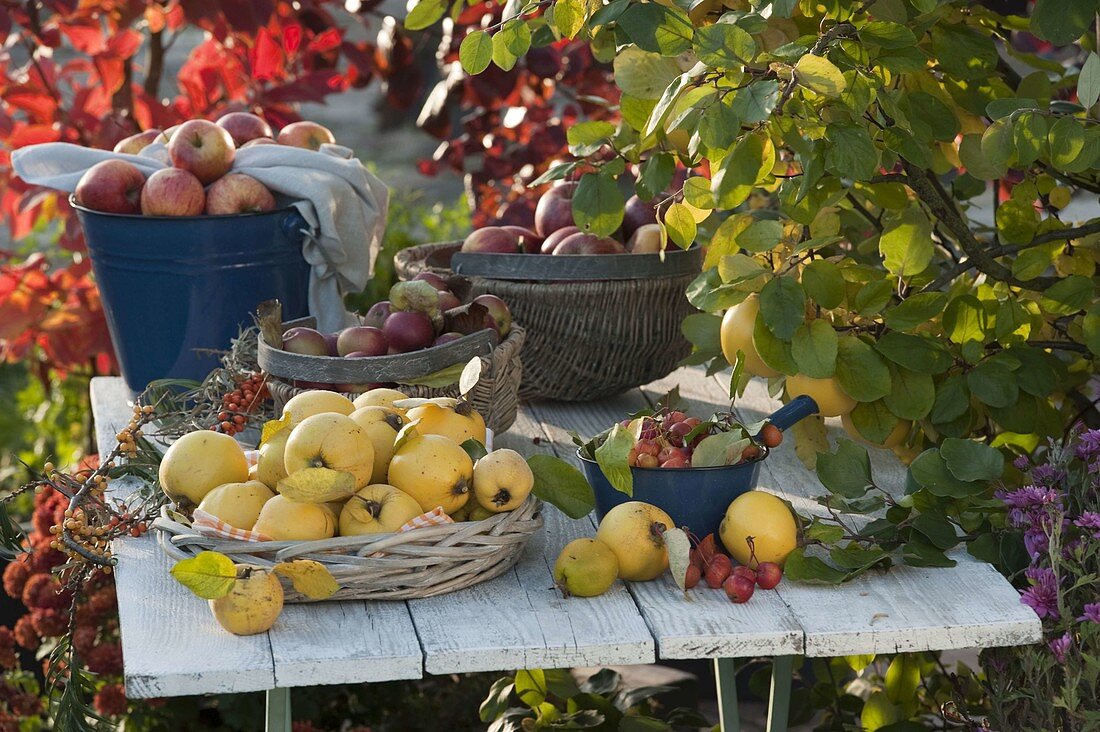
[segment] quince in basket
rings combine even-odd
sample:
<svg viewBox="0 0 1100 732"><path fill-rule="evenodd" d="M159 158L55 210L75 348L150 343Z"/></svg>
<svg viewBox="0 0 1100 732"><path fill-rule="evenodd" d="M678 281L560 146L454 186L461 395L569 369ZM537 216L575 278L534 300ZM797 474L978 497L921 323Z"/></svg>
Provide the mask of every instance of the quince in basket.
<svg viewBox="0 0 1100 732"><path fill-rule="evenodd" d="M468 402L453 398L441 397L422 402L418 400L408 400L404 402L397 402L396 406L412 405L416 401L416 406L409 407L406 415L409 421L417 423L417 431L423 434L433 434L447 437L460 445L470 439L476 440L484 445L487 438L486 426L483 418Z"/></svg>
<svg viewBox="0 0 1100 732"><path fill-rule="evenodd" d="M331 507L325 503L297 502L284 495L276 495L265 503L254 526L253 530L277 541L311 541L331 538L335 535L337 526L337 516Z"/></svg>
<svg viewBox="0 0 1100 732"><path fill-rule="evenodd" d="M396 532L407 522L423 513L421 506L413 497L388 484L372 484L359 491L344 504L339 519L339 535L349 536Z"/></svg>
<svg viewBox="0 0 1100 732"><path fill-rule="evenodd" d="M419 434L414 424L409 424L398 438L393 457L388 468L388 483L416 499L424 511L430 511L439 506L450 515L464 506L468 500L473 477L473 460L460 444L446 437L432 434Z"/></svg>
<svg viewBox="0 0 1100 732"><path fill-rule="evenodd" d="M207 494L219 485L244 482L249 479L249 467L243 451L239 444L227 434L204 430L189 433L182 436L166 450L159 467L159 482L164 492L176 503L199 504Z"/></svg>
<svg viewBox="0 0 1100 732"><path fill-rule="evenodd" d="M199 504L198 509L210 514L235 527L248 530L252 529L264 505L274 494L268 486L259 481L252 480L245 482L223 484L208 493Z"/></svg>
<svg viewBox="0 0 1100 732"><path fill-rule="evenodd" d="M345 396L336 392L324 390L313 390L300 393L291 398L284 406L282 412L282 418L289 418L289 424L293 427L308 417L325 413L335 413L349 416L357 407Z"/></svg>
<svg viewBox="0 0 1100 732"><path fill-rule="evenodd" d="M374 448L370 439L358 423L346 415L335 413L323 413L304 418L291 432L284 451L284 465L289 477L280 481L280 485L293 477L296 472L309 468L325 468L340 472L350 473L354 478L354 485L346 493L323 498L306 500L336 500L350 496L355 490L369 484L374 468Z"/></svg>
<svg viewBox="0 0 1100 732"><path fill-rule="evenodd" d="M370 483L385 483L389 464L394 452L394 447L399 431L407 423L402 413L391 407L375 406L367 406L355 410L350 416L366 433L374 448L374 463Z"/></svg>

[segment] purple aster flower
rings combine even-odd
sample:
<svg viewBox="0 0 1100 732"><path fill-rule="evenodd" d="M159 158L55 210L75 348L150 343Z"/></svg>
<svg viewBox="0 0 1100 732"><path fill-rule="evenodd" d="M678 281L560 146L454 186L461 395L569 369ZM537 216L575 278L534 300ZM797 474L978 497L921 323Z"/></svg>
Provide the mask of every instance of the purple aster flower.
<svg viewBox="0 0 1100 732"><path fill-rule="evenodd" d="M1026 550L1032 559L1044 554L1049 550L1049 535L1041 529L1033 528L1029 528L1024 534L1023 538Z"/></svg>
<svg viewBox="0 0 1100 732"><path fill-rule="evenodd" d="M1031 567L1024 572L1033 585L1022 593L1021 601L1033 609L1040 618L1050 617L1057 620L1060 616L1058 610L1058 585L1053 571L1048 568Z"/></svg>
<svg viewBox="0 0 1100 732"><path fill-rule="evenodd" d="M1027 455L1022 455L1015 458L1013 462L1013 466L1020 471L1026 471L1030 466L1030 461Z"/></svg>
<svg viewBox="0 0 1100 732"><path fill-rule="evenodd" d="M1013 491L998 490L994 495L1004 502L1009 508L1008 516L1010 524L1015 527L1029 527L1036 523L1043 524L1049 506L1061 507L1062 493L1052 488L1029 485Z"/></svg>
<svg viewBox="0 0 1100 732"><path fill-rule="evenodd" d="M1033 479L1037 484L1050 487L1062 482L1066 476L1065 472L1059 468L1049 464L1044 464L1036 466L1030 473Z"/></svg>
<svg viewBox="0 0 1100 732"><path fill-rule="evenodd" d="M1100 538L1100 512L1089 511L1085 511L1074 522L1075 526L1091 531L1094 538Z"/></svg>
<svg viewBox="0 0 1100 732"><path fill-rule="evenodd" d="M1100 455L1100 430L1087 430L1079 436L1079 440L1075 450L1075 454L1078 458L1086 461L1095 456Z"/></svg>
<svg viewBox="0 0 1100 732"><path fill-rule="evenodd" d="M1079 621L1089 621L1095 623L1100 623L1100 602L1086 604L1083 609L1083 615L1078 618Z"/></svg>
<svg viewBox="0 0 1100 732"><path fill-rule="evenodd" d="M1067 654L1072 647L1073 641L1072 637L1068 631L1059 638L1053 639L1048 642L1048 646L1060 665L1065 663Z"/></svg>

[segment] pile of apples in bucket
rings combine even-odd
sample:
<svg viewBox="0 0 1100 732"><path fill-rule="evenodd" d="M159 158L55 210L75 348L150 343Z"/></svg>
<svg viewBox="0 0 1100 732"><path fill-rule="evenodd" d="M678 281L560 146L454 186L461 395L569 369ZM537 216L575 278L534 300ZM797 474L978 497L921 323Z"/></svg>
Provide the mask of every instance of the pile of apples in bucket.
<svg viewBox="0 0 1100 732"><path fill-rule="evenodd" d="M203 119L190 120L165 130L151 129L124 139L113 148L116 153L137 154L153 143L165 143L171 165L146 177L138 167L123 159L104 160L88 169L77 184L74 194L75 202L89 209L107 213L168 217L254 213L272 210L276 204L272 193L259 180L242 173L230 173L237 149L265 144L276 144L316 150L323 144L336 142L334 136L327 128L310 121L295 122L281 129L277 136L266 121L254 114L233 111L214 122Z"/></svg>

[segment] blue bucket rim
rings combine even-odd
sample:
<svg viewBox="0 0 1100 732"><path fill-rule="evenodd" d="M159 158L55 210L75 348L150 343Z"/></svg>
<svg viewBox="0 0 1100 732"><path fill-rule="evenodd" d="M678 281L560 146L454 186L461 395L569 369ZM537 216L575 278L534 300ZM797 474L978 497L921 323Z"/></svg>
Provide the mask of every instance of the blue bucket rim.
<svg viewBox="0 0 1100 732"><path fill-rule="evenodd" d="M296 210L293 204L263 212L249 212L245 213L212 215L203 214L195 216L151 216L140 214L126 214L100 211L83 206L75 201L75 195L70 194L69 204L75 209L81 212L119 219L136 219L154 221L187 221L236 219L257 217L288 213Z"/></svg>
<svg viewBox="0 0 1100 732"><path fill-rule="evenodd" d="M744 469L764 461L771 452L766 446L757 444L762 452L760 456L754 460L732 465L680 468L647 468L636 466L631 466L631 471L680 473L687 472L724 471L736 469ZM578 459L593 466L600 467L596 461L586 457L581 452L582 448L577 448L576 452Z"/></svg>

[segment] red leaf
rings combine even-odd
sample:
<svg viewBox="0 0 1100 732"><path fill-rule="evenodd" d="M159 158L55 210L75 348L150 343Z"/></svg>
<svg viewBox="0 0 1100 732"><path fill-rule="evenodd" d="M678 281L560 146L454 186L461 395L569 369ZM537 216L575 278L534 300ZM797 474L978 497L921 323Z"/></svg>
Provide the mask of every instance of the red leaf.
<svg viewBox="0 0 1100 732"><path fill-rule="evenodd" d="M342 35L341 31L335 28L331 28L314 37L307 46L307 50L311 52L322 53L333 50L339 46L342 40Z"/></svg>
<svg viewBox="0 0 1100 732"><path fill-rule="evenodd" d="M297 24L290 24L285 27L282 33L283 45L285 52L289 55L293 55L299 48L302 36L301 26Z"/></svg>
<svg viewBox="0 0 1100 732"><path fill-rule="evenodd" d="M61 139L61 132L56 126L39 124L35 125L17 125L13 134L7 139L7 146L14 149L34 144L57 141Z"/></svg>
<svg viewBox="0 0 1100 732"><path fill-rule="evenodd" d="M144 38L142 34L136 30L131 28L127 28L112 36L107 45L108 52L119 58L126 59L131 57L141 48Z"/></svg>
<svg viewBox="0 0 1100 732"><path fill-rule="evenodd" d="M274 40L266 28L259 31L251 56L252 75L255 80L260 81L273 79L283 71L283 55L279 45Z"/></svg>
<svg viewBox="0 0 1100 732"><path fill-rule="evenodd" d="M6 105L23 110L35 121L41 122L52 121L57 108L57 104L53 97L49 94L27 86L12 86L2 97Z"/></svg>
<svg viewBox="0 0 1100 732"><path fill-rule="evenodd" d="M99 22L91 18L84 20L65 23L60 26L60 30L68 39L75 49L85 54L92 55L101 53L107 49L106 40Z"/></svg>
<svg viewBox="0 0 1100 732"><path fill-rule="evenodd" d="M152 4L147 6L144 12L144 18L151 32L156 33L163 31L167 24L168 15L164 7L157 4Z"/></svg>
<svg viewBox="0 0 1100 732"><path fill-rule="evenodd" d="M167 27L171 30L177 30L185 24L186 20L185 13L181 5L174 5L167 10L166 18L167 20Z"/></svg>
<svg viewBox="0 0 1100 732"><path fill-rule="evenodd" d="M122 59L114 58L104 55L100 55L93 59L100 81L101 87L111 95L120 88L124 82L124 69L125 63Z"/></svg>

